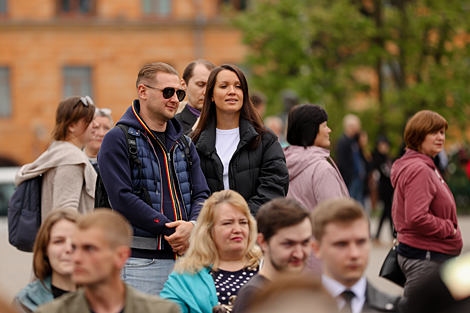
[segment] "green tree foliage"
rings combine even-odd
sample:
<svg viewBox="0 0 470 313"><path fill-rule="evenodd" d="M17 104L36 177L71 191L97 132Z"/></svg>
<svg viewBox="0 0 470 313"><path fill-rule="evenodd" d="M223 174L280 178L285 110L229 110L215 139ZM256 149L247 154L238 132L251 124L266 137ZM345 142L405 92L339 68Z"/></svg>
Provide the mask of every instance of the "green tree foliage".
<svg viewBox="0 0 470 313"><path fill-rule="evenodd" d="M427 109L437 111L447 118L451 125L463 128L470 112L470 87L470 54L468 42L470 38L469 2L465 0L442 1L436 0L253 0L249 9L235 18L235 24L243 31L245 44L250 48L245 64L252 70L251 81L254 88L265 92L269 99L268 113L278 113L282 110L281 93L283 89L292 89L298 93L303 103L310 102L324 105L330 116L330 124L334 127L336 137L341 134L340 121L347 112L356 111L363 119L364 128L370 132L373 139L378 131L388 133L398 145L407 118L418 110ZM357 109L357 99L362 97L367 104L365 109Z"/></svg>

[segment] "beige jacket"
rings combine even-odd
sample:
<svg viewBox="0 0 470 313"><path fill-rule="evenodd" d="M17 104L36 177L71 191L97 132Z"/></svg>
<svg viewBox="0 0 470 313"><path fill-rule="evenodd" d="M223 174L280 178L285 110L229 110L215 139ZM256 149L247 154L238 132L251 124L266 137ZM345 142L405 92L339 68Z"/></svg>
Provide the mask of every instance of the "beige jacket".
<svg viewBox="0 0 470 313"><path fill-rule="evenodd" d="M41 201L42 221L53 209L65 208L74 209L81 213L93 210L96 179L97 175L93 167L82 150L67 141L53 141L47 150L37 159L32 163L24 165L19 171L14 179L17 186L24 181L37 176L43 173L42 197Z"/></svg>
<svg viewBox="0 0 470 313"><path fill-rule="evenodd" d="M177 304L160 298L156 296L140 293L131 287L126 285L126 292L125 307L123 313L144 313L148 312L169 313L179 313L180 311ZM75 292L64 295L54 301L46 303L38 308L37 313L59 313L63 312L72 313L78 313L89 312L91 311L89 307L84 292L83 288Z"/></svg>

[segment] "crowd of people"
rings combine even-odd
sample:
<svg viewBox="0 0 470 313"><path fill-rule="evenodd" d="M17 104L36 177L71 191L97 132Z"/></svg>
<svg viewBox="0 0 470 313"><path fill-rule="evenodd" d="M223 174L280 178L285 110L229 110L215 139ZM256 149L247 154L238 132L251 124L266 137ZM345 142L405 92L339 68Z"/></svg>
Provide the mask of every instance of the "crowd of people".
<svg viewBox="0 0 470 313"><path fill-rule="evenodd" d="M347 312L412 312L424 295L420 291L426 280L460 255L462 243L454 199L433 159L442 150L448 125L443 117L432 111L419 111L408 121L404 135L407 152L393 164L388 156L390 145L386 137L380 137L375 151L367 156L361 153L365 140L357 115L347 115L343 121L344 134L338 144L337 165L330 156L328 114L320 105L308 104L294 106L287 115L285 139L265 125L257 108L264 108L266 99L258 95L252 101L246 76L237 66L228 64L217 66L206 60L197 60L188 65L181 80L175 68L162 62L147 64L139 71L136 83L137 98L114 126L110 110L96 108L90 97L71 97L58 105L52 144L37 160L22 167L16 177L16 184L42 174L42 222L33 251L34 280L15 296L13 307L21 312L235 312L288 312L292 311ZM384 212L376 237L386 217L396 226L398 245L398 265L406 277L403 297L389 295L376 288L364 277L372 245L369 216L364 207L364 186L368 176L368 163L380 173L379 194L384 197ZM95 193L99 187L105 189L111 209L94 208ZM470 294L468 289L458 297L449 297L448 305L463 308ZM436 276L446 292L453 294L454 288L446 280ZM177 114L180 104L186 97L187 105ZM272 119L273 128L278 128L279 121Z"/></svg>

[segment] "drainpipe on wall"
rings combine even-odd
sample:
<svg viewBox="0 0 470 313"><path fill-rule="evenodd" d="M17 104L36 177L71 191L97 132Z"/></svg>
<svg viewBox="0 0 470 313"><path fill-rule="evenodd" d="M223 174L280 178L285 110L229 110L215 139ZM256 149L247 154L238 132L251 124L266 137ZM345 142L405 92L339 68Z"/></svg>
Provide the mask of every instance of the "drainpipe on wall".
<svg viewBox="0 0 470 313"><path fill-rule="evenodd" d="M194 56L194 60L201 59L199 58L204 58L204 30L203 30L206 20L204 16L202 5L204 0L193 0L194 5L196 13L195 19L194 34L194 50L193 54Z"/></svg>

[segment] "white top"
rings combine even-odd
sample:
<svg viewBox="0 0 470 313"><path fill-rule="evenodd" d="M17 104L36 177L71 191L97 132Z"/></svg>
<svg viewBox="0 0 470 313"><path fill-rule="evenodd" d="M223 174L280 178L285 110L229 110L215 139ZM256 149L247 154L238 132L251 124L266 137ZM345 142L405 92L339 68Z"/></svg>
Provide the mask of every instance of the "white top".
<svg viewBox="0 0 470 313"><path fill-rule="evenodd" d="M366 299L366 293L367 281L364 276L359 279L352 287L348 288L343 285L337 281L325 275L322 275L322 285L332 296L336 300L339 310L343 308L346 303L345 299L340 295L347 289L351 291L355 294L351 301L352 313L361 313Z"/></svg>
<svg viewBox="0 0 470 313"><path fill-rule="evenodd" d="M240 138L239 128L232 129L228 130L223 130L216 128L216 136L215 145L217 153L220 158L223 165L223 175L224 189L226 190L230 189L229 186L229 167L230 161L238 145Z"/></svg>

